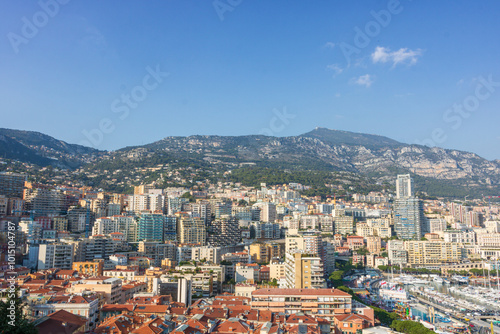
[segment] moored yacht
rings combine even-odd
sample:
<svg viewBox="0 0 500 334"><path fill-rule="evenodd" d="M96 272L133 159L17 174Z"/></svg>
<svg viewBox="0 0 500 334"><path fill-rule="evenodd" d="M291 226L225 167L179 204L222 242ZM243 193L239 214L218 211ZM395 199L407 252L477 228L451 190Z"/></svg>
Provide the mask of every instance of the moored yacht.
<svg viewBox="0 0 500 334"><path fill-rule="evenodd" d="M440 276L435 276L433 279L434 282L442 284L444 282L443 278L439 277Z"/></svg>

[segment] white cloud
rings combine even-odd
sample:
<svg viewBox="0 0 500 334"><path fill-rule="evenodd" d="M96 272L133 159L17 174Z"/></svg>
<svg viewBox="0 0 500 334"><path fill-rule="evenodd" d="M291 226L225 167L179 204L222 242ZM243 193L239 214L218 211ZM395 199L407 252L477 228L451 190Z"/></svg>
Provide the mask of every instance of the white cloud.
<svg viewBox="0 0 500 334"><path fill-rule="evenodd" d="M336 44L332 42L326 42L324 46L326 48L334 49L332 48L334 48Z"/></svg>
<svg viewBox="0 0 500 334"><path fill-rule="evenodd" d="M386 48L377 46L375 49L375 50L371 55L373 63L382 62L384 63L388 61L389 59L389 53L388 53Z"/></svg>
<svg viewBox="0 0 500 334"><path fill-rule="evenodd" d="M336 98L340 98L341 96L341 94L337 92L334 96Z"/></svg>
<svg viewBox="0 0 500 334"><path fill-rule="evenodd" d="M388 48L377 46L371 56L373 63L384 63L391 62L393 67L399 64L406 64L410 66L415 64L418 60L418 57L422 55L422 49L411 50L407 48L402 48L398 50L393 52Z"/></svg>
<svg viewBox="0 0 500 334"><path fill-rule="evenodd" d="M464 84L465 80L464 79L460 79L456 84L458 86L460 86Z"/></svg>
<svg viewBox="0 0 500 334"><path fill-rule="evenodd" d="M330 64L332 65L327 65L327 69L333 71L335 76L340 74L344 71L343 70L338 64Z"/></svg>
<svg viewBox="0 0 500 334"><path fill-rule="evenodd" d="M371 75L367 74L361 76L352 78L350 81L351 84L354 84L367 87L367 88L371 86L374 81L373 77Z"/></svg>

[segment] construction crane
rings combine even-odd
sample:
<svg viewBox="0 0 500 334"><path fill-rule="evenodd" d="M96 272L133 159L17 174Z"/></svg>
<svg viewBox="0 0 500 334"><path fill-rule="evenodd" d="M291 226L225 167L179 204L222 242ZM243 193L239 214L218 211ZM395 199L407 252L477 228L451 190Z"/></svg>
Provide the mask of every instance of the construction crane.
<svg viewBox="0 0 500 334"><path fill-rule="evenodd" d="M337 198L344 198L348 196L349 195L341 195L333 194L334 203L333 201L334 206L335 206L337 202ZM330 195L328 195L327 198L332 198L332 196Z"/></svg>

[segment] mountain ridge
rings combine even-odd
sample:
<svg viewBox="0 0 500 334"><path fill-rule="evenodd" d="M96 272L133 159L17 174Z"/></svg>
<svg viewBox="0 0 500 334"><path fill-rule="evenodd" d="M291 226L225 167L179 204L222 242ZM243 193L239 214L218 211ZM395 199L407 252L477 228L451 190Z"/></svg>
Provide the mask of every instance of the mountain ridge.
<svg viewBox="0 0 500 334"><path fill-rule="evenodd" d="M139 155L145 152L166 152L180 154L187 154L207 162L229 164L254 163L261 166L271 165L275 167L310 170L342 170L359 173L389 175L393 169L397 169L436 179L452 180L470 178L477 183L487 185L495 184L500 185L500 164L496 161L490 161L470 152L411 144L404 144L383 136L362 134L321 128L316 129L303 135L286 137L274 137L254 135L246 136L218 136L198 135L186 137L166 137L150 144L122 149L119 154L134 152Z"/></svg>
<svg viewBox="0 0 500 334"><path fill-rule="evenodd" d="M322 127L316 127L315 129L299 136L304 137L317 138L331 144L336 144L337 141L347 145L357 145L378 147L383 146L400 146L405 144L384 136L372 134L359 133L355 132L340 130L334 130Z"/></svg>
<svg viewBox="0 0 500 334"><path fill-rule="evenodd" d="M172 136L144 145L125 147L115 151L101 151L63 142L43 134L17 130L0 129L0 135L10 138L8 142L0 140L0 152L9 152L9 147L24 151L19 154L10 154L16 159L25 159L35 152L35 157L44 164L73 169L82 166L91 171L101 161L120 161L124 164L130 160L141 161L141 165L148 168L171 161L182 162L186 165L194 164L208 168L229 170L251 165L288 170L319 171L344 171L372 176L382 180L393 178L395 173L412 173L421 177L438 180L449 180L468 187L494 188L500 190L500 159L490 161L470 152L411 144L406 144L383 136L328 129L319 127L299 136L275 137L260 135L224 136L210 135Z"/></svg>
<svg viewBox="0 0 500 334"><path fill-rule="evenodd" d="M4 140L0 144L0 153L4 158L33 163L43 166L52 165L63 168L74 168L89 160L85 156L90 156L97 155L100 151L96 149L75 144L69 144L63 141L37 131L18 130L14 129L0 128L0 135Z"/></svg>

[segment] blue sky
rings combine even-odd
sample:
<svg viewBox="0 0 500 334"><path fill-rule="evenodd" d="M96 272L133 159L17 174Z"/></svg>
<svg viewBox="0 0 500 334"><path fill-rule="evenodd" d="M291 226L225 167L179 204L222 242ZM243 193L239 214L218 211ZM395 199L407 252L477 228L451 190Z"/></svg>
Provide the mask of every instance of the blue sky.
<svg viewBox="0 0 500 334"><path fill-rule="evenodd" d="M498 40L500 5L497 1L315 1L257 1L241 0L199 1L119 1L44 0L36 1L3 1L0 13L0 93L1 127L39 131L71 143L83 143L102 149L113 149L152 142L167 136L182 136L198 134L239 135L266 133L281 136L298 135L320 127L383 135L407 143L420 143L475 152L488 159L500 159L500 44Z"/></svg>

